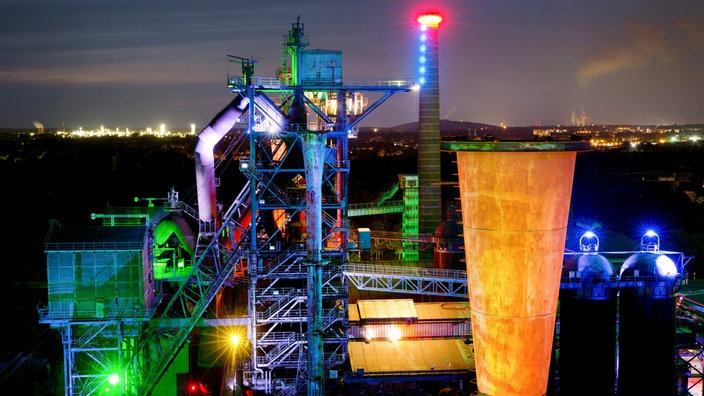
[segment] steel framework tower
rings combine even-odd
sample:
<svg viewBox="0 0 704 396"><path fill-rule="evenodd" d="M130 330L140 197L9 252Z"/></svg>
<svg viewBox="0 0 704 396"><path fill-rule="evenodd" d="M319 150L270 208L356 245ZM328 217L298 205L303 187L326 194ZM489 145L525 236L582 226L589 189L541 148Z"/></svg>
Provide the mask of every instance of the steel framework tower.
<svg viewBox="0 0 704 396"><path fill-rule="evenodd" d="M361 120L395 93L412 90L414 84L404 80L365 82L343 81L341 55L338 51L306 50L308 42L303 25L298 20L290 29L283 47L284 58L278 78L230 78L228 88L235 94L246 96L249 100L247 133L249 137L249 157L239 163L249 180L248 202L253 221L249 233L249 334L252 344L252 364L246 380L252 388L272 391L274 377L279 390L292 394L322 395L325 391L326 379L335 377L335 368L345 361L347 341L347 284L342 269L347 262L348 225L347 216L347 190L349 169L348 140ZM362 92L376 92L380 96L374 103L367 105Z"/></svg>

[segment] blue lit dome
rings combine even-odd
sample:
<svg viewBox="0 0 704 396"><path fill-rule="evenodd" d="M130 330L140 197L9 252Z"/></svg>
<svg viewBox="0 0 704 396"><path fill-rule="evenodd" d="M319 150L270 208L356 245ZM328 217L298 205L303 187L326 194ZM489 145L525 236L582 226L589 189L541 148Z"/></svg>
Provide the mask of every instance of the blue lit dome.
<svg viewBox="0 0 704 396"><path fill-rule="evenodd" d="M620 273L621 277L651 277L656 281L668 281L673 280L679 275L677 267L673 260L663 254L648 252L634 253L626 259L622 265Z"/></svg>
<svg viewBox="0 0 704 396"><path fill-rule="evenodd" d="M595 281L597 280L606 281L610 279L614 276L615 270L610 261L602 255L597 253L599 249L599 237L591 231L587 231L581 237L579 242L580 246L580 254L574 255L563 264L563 277L568 277L572 278L571 273L585 281Z"/></svg>
<svg viewBox="0 0 704 396"><path fill-rule="evenodd" d="M576 272L582 280L609 280L614 276L615 270L610 261L604 256L600 254L588 253L574 255L566 261L563 266L563 276L569 276L570 272Z"/></svg>
<svg viewBox="0 0 704 396"><path fill-rule="evenodd" d="M641 252L633 254L626 259L622 265L620 273L621 277L647 277L655 281L670 281L675 279L678 275L678 269L675 263L668 256L659 253L660 245L659 235L654 231L650 230L645 233L641 239Z"/></svg>

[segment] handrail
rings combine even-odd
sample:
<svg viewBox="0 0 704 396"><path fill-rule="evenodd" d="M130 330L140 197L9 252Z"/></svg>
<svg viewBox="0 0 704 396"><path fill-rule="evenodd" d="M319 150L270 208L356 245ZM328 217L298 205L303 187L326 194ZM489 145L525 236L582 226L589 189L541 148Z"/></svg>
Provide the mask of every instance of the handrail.
<svg viewBox="0 0 704 396"><path fill-rule="evenodd" d="M44 244L45 251L57 251L70 250L81 251L98 250L102 251L111 250L118 250L122 251L131 250L137 250L141 251L144 247L144 243L140 242L125 241L121 242L48 242Z"/></svg>
<svg viewBox="0 0 704 396"><path fill-rule="evenodd" d="M346 87L381 87L410 89L417 85L413 80L407 79L396 79L348 78L346 79L325 80L315 79L309 79L302 81L302 86L306 87L313 86L336 86L343 90ZM285 85L278 77L261 77L255 76L250 78L252 86L259 88L280 89L289 89L293 87ZM248 86L243 76L228 76L227 85L230 88Z"/></svg>
<svg viewBox="0 0 704 396"><path fill-rule="evenodd" d="M351 263L343 266L343 273L360 273L369 275L400 276L411 278L426 279L426 278L466 281L467 279L466 271L459 270L445 269L414 267L394 265L363 264L359 263Z"/></svg>

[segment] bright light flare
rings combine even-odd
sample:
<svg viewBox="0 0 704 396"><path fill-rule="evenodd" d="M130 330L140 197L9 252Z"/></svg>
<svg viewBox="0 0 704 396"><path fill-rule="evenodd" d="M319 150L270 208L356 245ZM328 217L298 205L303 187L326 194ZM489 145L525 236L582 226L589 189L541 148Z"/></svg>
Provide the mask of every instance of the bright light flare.
<svg viewBox="0 0 704 396"><path fill-rule="evenodd" d="M423 14L421 15L417 18L417 22L423 26L434 27L432 28L437 28L439 24L442 20L442 18L439 14L435 13L431 13L427 14Z"/></svg>
<svg viewBox="0 0 704 396"><path fill-rule="evenodd" d="M375 337L373 329L369 328L365 328L364 330L365 340L367 342L371 342L374 337Z"/></svg>
<svg viewBox="0 0 704 396"><path fill-rule="evenodd" d="M580 251L584 253L593 252L598 252L599 248L599 239L593 231L589 230L584 232L579 241Z"/></svg>
<svg viewBox="0 0 704 396"><path fill-rule="evenodd" d="M650 229L642 236L641 241L641 251L656 252L660 250L660 239L658 234L654 230Z"/></svg>
<svg viewBox="0 0 704 396"><path fill-rule="evenodd" d="M111 385L115 385L119 383L120 379L118 374L113 374L109 376L108 381Z"/></svg>
<svg viewBox="0 0 704 396"><path fill-rule="evenodd" d="M402 335L400 330L396 326L392 326L389 330L388 335L389 341L394 342L396 342L400 340Z"/></svg>

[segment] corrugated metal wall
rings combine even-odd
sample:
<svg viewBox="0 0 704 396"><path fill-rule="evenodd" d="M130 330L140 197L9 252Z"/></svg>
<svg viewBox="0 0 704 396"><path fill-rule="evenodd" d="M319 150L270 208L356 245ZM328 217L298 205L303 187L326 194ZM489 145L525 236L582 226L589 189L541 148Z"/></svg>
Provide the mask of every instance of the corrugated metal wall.
<svg viewBox="0 0 704 396"><path fill-rule="evenodd" d="M145 286L149 281L144 273L142 250L96 250L92 251L51 251L47 252L49 318L82 319L123 316L136 316L144 314L145 297L153 295L153 291L145 290Z"/></svg>
<svg viewBox="0 0 704 396"><path fill-rule="evenodd" d="M350 339L364 339L393 338L400 335L400 339L438 337L462 337L471 335L471 325L469 321L461 322L429 322L372 324L350 323L349 332Z"/></svg>

